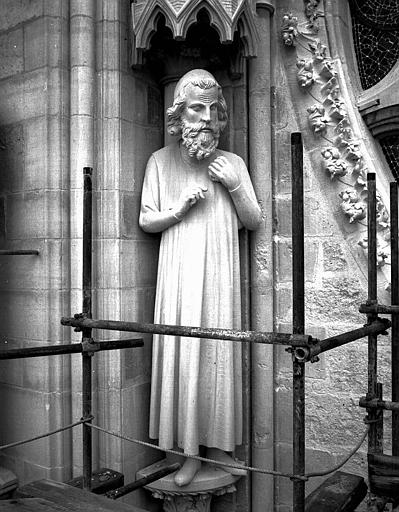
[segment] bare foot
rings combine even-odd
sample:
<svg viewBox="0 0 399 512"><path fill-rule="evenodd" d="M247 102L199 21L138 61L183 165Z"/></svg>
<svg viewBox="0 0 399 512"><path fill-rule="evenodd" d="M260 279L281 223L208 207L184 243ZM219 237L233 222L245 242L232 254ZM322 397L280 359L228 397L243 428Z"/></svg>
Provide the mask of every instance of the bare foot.
<svg viewBox="0 0 399 512"><path fill-rule="evenodd" d="M201 467L201 461L196 460L187 458L184 463L180 470L175 474L174 480L175 484L180 487L187 485L192 481L194 477Z"/></svg>
<svg viewBox="0 0 399 512"><path fill-rule="evenodd" d="M219 449L215 448L207 448L207 458L211 459L216 460L222 463L233 464L238 464L232 457L225 452ZM221 465L217 467L219 467L225 471L233 475L241 476L245 476L247 474L247 470L239 468L232 468Z"/></svg>

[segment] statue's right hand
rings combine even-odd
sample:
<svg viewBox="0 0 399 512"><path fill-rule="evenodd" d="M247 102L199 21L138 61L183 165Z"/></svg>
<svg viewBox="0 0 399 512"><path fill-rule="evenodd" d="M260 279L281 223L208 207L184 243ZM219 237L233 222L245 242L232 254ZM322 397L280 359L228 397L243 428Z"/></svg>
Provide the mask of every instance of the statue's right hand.
<svg viewBox="0 0 399 512"><path fill-rule="evenodd" d="M197 186L193 187L187 187L183 189L180 195L178 202L176 206L176 213L179 215L185 215L191 207L195 204L201 199L205 199L205 194L208 189L202 186Z"/></svg>

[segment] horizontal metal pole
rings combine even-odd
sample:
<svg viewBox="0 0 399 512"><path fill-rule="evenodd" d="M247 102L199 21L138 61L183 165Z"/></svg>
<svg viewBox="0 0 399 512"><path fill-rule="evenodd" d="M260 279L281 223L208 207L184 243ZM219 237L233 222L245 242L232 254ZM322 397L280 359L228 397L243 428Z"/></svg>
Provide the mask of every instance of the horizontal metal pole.
<svg viewBox="0 0 399 512"><path fill-rule="evenodd" d="M136 481L114 490L109 491L104 495L108 498L115 500L124 496L127 494L145 486L166 476L180 469L181 465L178 463L174 463L151 474Z"/></svg>
<svg viewBox="0 0 399 512"><path fill-rule="evenodd" d="M85 352L85 346L80 343L74 343L76 344L57 345L43 346L27 348L21 348L5 350L0 350L0 360L9 359L15 359L47 356L80 353ZM89 352L130 348L136 348L141 347L145 344L142 339L130 339L128 340L124 340L108 341L91 343L92 347Z"/></svg>
<svg viewBox="0 0 399 512"><path fill-rule="evenodd" d="M39 251L35 250L0 250L0 256L15 255L39 255Z"/></svg>
<svg viewBox="0 0 399 512"><path fill-rule="evenodd" d="M319 354L357 340L369 335L373 335L384 334L391 325L391 322L387 319L383 319L379 318L370 324L354 330L332 337L322 340L316 345L308 347L302 347L295 349L294 354L299 361L309 361Z"/></svg>
<svg viewBox="0 0 399 512"><path fill-rule="evenodd" d="M386 305L374 304L370 305L366 304L362 304L359 309L359 312L368 314L372 313L379 314L399 314L399 305Z"/></svg>
<svg viewBox="0 0 399 512"><path fill-rule="evenodd" d="M83 329L87 328L156 334L199 338L214 339L271 344L278 344L294 346L307 346L318 341L309 335L280 333L274 333L251 331L242 331L230 329L194 327L159 324L151 324L105 320L98 320L86 318L64 318L61 319L61 325Z"/></svg>
<svg viewBox="0 0 399 512"><path fill-rule="evenodd" d="M366 397L362 397L359 401L359 406L362 407L370 409L381 409L395 411L399 411L399 402L395 402L375 399L368 400Z"/></svg>

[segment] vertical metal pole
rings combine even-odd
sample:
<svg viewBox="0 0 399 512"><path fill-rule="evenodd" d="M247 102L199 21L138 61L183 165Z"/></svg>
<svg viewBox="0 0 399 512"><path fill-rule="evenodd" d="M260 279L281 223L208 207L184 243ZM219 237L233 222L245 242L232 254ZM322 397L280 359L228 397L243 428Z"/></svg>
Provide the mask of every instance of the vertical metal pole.
<svg viewBox="0 0 399 512"><path fill-rule="evenodd" d="M377 229L376 206L376 182L374 173L368 173L367 177L368 195L368 304L377 304ZM377 377L377 335L368 335L368 399L378 398L379 393L379 389ZM382 419L381 411L368 409L368 419L371 421L369 435L369 451L373 453L378 453L382 451L381 425L378 419ZM377 314L368 314L368 322L372 322L376 318Z"/></svg>
<svg viewBox="0 0 399 512"><path fill-rule="evenodd" d="M92 319L92 168L88 167L84 167L83 171L84 185L83 220L83 314ZM82 410L83 418L90 416L92 411L92 355L82 352ZM92 460L92 431L90 426L83 424L83 489L91 490ZM91 342L91 329L82 329L82 342Z"/></svg>
<svg viewBox="0 0 399 512"><path fill-rule="evenodd" d="M293 263L293 334L303 334L305 326L304 291L304 218L303 195L303 151L301 133L291 133L291 142L292 182L292 241ZM293 359L293 474L305 474L305 363ZM303 512L305 504L305 481L293 481L293 512Z"/></svg>
<svg viewBox="0 0 399 512"><path fill-rule="evenodd" d="M399 246L398 242L399 234L398 207L398 186L397 182L390 182L390 189L391 243L391 305L399 305ZM392 401L399 401L399 315L392 315L392 351L391 360L392 382ZM399 411L392 411L392 454L399 457Z"/></svg>

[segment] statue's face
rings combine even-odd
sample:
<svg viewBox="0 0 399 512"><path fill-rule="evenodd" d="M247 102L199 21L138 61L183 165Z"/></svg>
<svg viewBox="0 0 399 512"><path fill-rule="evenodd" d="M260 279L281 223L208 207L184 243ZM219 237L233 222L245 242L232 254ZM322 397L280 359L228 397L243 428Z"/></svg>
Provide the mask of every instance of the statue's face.
<svg viewBox="0 0 399 512"><path fill-rule="evenodd" d="M219 140L218 99L218 89L216 86L208 89L203 89L194 85L188 85L186 88L186 104L183 112L181 116L183 145L187 148L191 157L195 157L199 160L209 157L215 150Z"/></svg>
<svg viewBox="0 0 399 512"><path fill-rule="evenodd" d="M205 126L204 131L209 131L210 127L218 124L218 90L216 86L209 89L202 89L198 86L188 85L186 89L186 107L184 111L183 116L188 123L204 123Z"/></svg>

